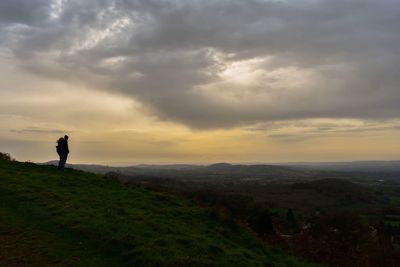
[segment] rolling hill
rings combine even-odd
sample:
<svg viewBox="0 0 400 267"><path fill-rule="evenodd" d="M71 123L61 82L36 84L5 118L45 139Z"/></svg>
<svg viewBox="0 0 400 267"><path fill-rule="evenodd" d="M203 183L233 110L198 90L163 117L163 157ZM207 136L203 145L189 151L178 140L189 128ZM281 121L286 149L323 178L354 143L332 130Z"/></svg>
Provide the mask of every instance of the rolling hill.
<svg viewBox="0 0 400 267"><path fill-rule="evenodd" d="M254 234L239 224L227 224L223 215L215 217L209 208L198 206L189 200L171 194L158 192L140 186L128 187L110 178L77 170L68 169L62 173L53 166L43 166L34 164L8 161L0 161L0 266L128 266L315 266L312 264L301 262L267 246L257 239Z"/></svg>

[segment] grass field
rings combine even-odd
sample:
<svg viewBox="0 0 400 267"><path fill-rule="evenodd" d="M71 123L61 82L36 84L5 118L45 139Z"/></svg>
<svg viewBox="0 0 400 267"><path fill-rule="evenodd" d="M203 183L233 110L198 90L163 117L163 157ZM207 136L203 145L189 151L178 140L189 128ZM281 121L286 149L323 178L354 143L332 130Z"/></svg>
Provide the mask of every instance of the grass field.
<svg viewBox="0 0 400 267"><path fill-rule="evenodd" d="M62 173L51 166L41 166L30 163L0 161L0 266L14 267L25 266L150 266L315 266L294 259L275 249L267 247L241 226L229 226L211 216L209 209L200 207L181 197L153 191L142 187L127 187L107 177L69 169Z"/></svg>

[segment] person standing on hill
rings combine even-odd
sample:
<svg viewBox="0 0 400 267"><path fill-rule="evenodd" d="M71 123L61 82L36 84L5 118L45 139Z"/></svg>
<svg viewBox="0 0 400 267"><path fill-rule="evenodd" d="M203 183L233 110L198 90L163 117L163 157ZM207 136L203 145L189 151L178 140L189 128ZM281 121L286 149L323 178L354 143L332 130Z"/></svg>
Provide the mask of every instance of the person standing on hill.
<svg viewBox="0 0 400 267"><path fill-rule="evenodd" d="M69 153L68 140L69 138L66 134L65 136L58 139L56 149L58 154L60 158L58 166L58 169L62 171L64 170L67 159Z"/></svg>

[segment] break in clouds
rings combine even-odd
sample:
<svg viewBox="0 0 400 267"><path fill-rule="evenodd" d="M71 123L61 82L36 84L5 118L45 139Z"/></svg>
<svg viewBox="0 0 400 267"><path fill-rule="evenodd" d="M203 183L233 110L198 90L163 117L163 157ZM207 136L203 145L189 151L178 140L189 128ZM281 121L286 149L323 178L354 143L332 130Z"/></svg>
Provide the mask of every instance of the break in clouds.
<svg viewBox="0 0 400 267"><path fill-rule="evenodd" d="M95 89L121 94L136 100L161 119L177 121L194 128L210 128L229 127L274 121L316 118L354 118L372 120L400 118L400 30L400 6L397 0L180 0L102 0L94 1L64 0L47 1L41 0L2 0L0 4L0 46L11 51L16 62L20 68L43 77L64 81L71 84L83 84Z"/></svg>

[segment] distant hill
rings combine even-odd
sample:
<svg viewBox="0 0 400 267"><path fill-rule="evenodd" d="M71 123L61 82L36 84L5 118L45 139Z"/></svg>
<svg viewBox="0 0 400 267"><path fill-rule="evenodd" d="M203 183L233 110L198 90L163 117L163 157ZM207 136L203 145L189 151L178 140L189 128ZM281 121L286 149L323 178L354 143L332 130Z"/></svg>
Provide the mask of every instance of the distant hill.
<svg viewBox="0 0 400 267"><path fill-rule="evenodd" d="M82 164L67 164L70 168L101 174L113 173L128 177L141 178L156 178L171 179L190 182L238 181L253 181L257 180L261 182L286 181L311 180L315 180L327 178L335 178L356 180L358 182L368 180L398 180L400 177L400 161L361 161L359 162L315 163L283 163L279 165L269 165L265 164L247 165L223 163L219 163L208 165L190 165L184 164L162 165L141 165L122 167L100 165ZM58 161L52 161L44 164L57 165Z"/></svg>
<svg viewBox="0 0 400 267"><path fill-rule="evenodd" d="M127 187L110 178L77 170L68 169L64 172L58 172L54 166L43 166L27 163L0 161L0 242L2 246L0 250L0 266L83 266L87 267L106 266L312 266L309 264L300 262L266 246L251 233L240 225L233 226L225 223L223 216L219 219L210 215L210 210L204 207L199 207L184 198L165 193L156 192L142 187Z"/></svg>
<svg viewBox="0 0 400 267"><path fill-rule="evenodd" d="M332 162L310 163L285 163L282 165L300 169L324 170L331 171L354 172L368 172L391 173L400 173L400 161L355 161L353 162Z"/></svg>
<svg viewBox="0 0 400 267"><path fill-rule="evenodd" d="M224 163L218 163L210 165L183 165L179 164L173 165L142 165L123 167L117 167L98 165L74 164L68 164L66 165L75 169L87 171L99 174L114 173L119 173L128 176L140 176L157 177L178 179L191 181L198 180L206 181L207 180L222 180L227 179L232 180L252 178L252 179L277 180L285 179L308 178L315 176L317 173L316 171L302 170L296 169L289 166L263 165L243 165ZM57 165L58 161L45 162L45 164Z"/></svg>

